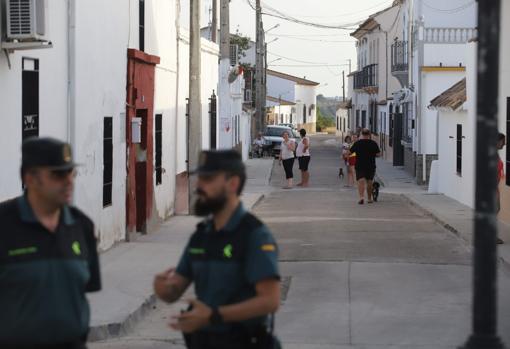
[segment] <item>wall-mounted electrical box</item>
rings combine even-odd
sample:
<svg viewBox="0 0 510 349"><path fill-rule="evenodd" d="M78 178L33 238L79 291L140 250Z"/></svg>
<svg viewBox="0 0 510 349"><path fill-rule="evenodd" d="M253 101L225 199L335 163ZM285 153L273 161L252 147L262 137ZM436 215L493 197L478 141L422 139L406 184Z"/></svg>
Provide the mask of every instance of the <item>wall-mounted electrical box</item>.
<svg viewBox="0 0 510 349"><path fill-rule="evenodd" d="M142 118L138 117L135 117L131 119L131 142L135 144L137 144L141 143L142 137Z"/></svg>

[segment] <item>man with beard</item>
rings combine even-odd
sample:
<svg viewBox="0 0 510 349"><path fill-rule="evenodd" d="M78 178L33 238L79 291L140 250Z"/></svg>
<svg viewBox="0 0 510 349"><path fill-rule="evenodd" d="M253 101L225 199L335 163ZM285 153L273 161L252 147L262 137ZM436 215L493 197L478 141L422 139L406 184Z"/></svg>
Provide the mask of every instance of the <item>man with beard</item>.
<svg viewBox="0 0 510 349"><path fill-rule="evenodd" d="M246 172L240 154L233 150L203 151L200 155L196 193L198 197L194 207L196 215L208 217L200 223L188 243L176 269L172 268L155 276L154 289L157 296L168 303L173 303L179 299L193 281L197 299L188 300L190 306L187 311L173 317L172 328L183 332L188 348L213 349L247 349L251 348L266 349L279 347L278 340L272 335L273 323L273 313L278 309L280 300L280 278L278 268L278 249L274 239L267 227L253 215L245 210L240 200L240 196L246 180Z"/></svg>
<svg viewBox="0 0 510 349"><path fill-rule="evenodd" d="M90 312L85 292L97 291L101 288L97 250L93 222L76 208L69 205L72 197L75 172L75 165L72 158L70 145L51 138L30 138L22 144L22 156L21 175L25 190L23 195L0 204L0 223L3 229L0 238L0 349L18 349L84 349L89 328Z"/></svg>

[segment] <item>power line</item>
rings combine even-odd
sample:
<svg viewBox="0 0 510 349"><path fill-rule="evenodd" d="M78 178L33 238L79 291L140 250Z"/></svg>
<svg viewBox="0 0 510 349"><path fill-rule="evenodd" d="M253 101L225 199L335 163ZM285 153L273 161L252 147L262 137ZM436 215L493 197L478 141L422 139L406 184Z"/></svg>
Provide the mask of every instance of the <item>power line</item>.
<svg viewBox="0 0 510 349"><path fill-rule="evenodd" d="M474 4L476 3L476 1L472 1L456 8L448 9L440 9L432 6L426 3L425 1L421 0L423 5L428 8L434 11L444 13L450 14L454 14L462 11L470 7Z"/></svg>
<svg viewBox="0 0 510 349"><path fill-rule="evenodd" d="M332 29L349 30L353 30L355 26L359 25L363 21L357 21L352 23L342 24L326 24L304 21L300 19L287 15L283 13L278 10L271 7L264 3L264 8L271 12L262 12L263 15L279 18L284 20L303 25L310 26L323 29ZM255 7L252 2L252 0L245 0L254 10Z"/></svg>
<svg viewBox="0 0 510 349"><path fill-rule="evenodd" d="M346 66L349 64L305 64L301 65L297 64L298 65L290 64L271 64L268 66L277 67L307 67L311 68L318 67L335 67Z"/></svg>
<svg viewBox="0 0 510 349"><path fill-rule="evenodd" d="M316 42L335 43L351 43L353 44L357 41L353 40L331 40L315 39L311 39L296 37L290 37L282 36L284 37L276 36L277 37L285 39L299 40L303 41Z"/></svg>
<svg viewBox="0 0 510 349"><path fill-rule="evenodd" d="M392 3L390 1L386 0L371 7L367 8L361 10L348 13L337 14L333 15L325 15L321 16L315 15L300 15L296 14L292 15L295 17L312 18L330 18L343 17L347 17L352 15L356 15L370 11L383 5L388 5L388 3Z"/></svg>
<svg viewBox="0 0 510 349"><path fill-rule="evenodd" d="M271 33L267 33L266 35L270 36L274 36L293 37L333 37L346 36L350 36L350 34L346 33L326 34L287 34Z"/></svg>
<svg viewBox="0 0 510 349"><path fill-rule="evenodd" d="M322 64L327 65L330 63L322 62L314 62L298 60L293 58L288 57L273 53L268 51L268 54L285 59L296 62L300 63L313 64Z"/></svg>

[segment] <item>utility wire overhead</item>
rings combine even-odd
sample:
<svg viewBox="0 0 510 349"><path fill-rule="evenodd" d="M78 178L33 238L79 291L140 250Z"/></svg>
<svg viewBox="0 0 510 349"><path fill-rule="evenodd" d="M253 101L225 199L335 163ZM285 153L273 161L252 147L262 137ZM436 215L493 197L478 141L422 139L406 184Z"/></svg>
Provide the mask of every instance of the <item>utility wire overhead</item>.
<svg viewBox="0 0 510 349"><path fill-rule="evenodd" d="M427 4L427 2L423 0L420 0L424 6L434 11L442 13L450 14L454 14L462 11L470 7L476 3L476 1L470 1L470 2L460 6L456 8L446 9L440 9Z"/></svg>
<svg viewBox="0 0 510 349"><path fill-rule="evenodd" d="M354 15L359 15L366 12L373 11L373 10L382 6L387 6L391 5L392 1L386 0L370 7L357 11L346 13L340 13L332 15L310 15L292 14L293 17L314 18L331 18L342 17L346 17Z"/></svg>
<svg viewBox="0 0 510 349"><path fill-rule="evenodd" d="M262 14L264 15L282 19L291 22L298 24L310 26L323 29L329 29L350 30L348 31L354 30L355 27L363 22L363 20L358 21L350 23L342 24L327 24L317 23L305 21L299 19L285 14L265 4L264 3L265 13L263 10ZM253 0L245 0L254 10L256 9L252 1Z"/></svg>

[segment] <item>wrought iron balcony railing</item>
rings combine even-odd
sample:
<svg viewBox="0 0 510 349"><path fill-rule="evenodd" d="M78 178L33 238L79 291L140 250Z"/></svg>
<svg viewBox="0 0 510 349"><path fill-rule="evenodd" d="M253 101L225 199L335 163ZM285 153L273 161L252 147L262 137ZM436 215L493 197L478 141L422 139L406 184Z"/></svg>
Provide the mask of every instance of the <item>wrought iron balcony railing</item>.
<svg viewBox="0 0 510 349"><path fill-rule="evenodd" d="M361 89L369 87L378 87L378 64L372 64L366 66L360 71L354 73L354 89Z"/></svg>
<svg viewBox="0 0 510 349"><path fill-rule="evenodd" d="M391 47L391 72L408 72L408 45L407 41L399 41L395 40Z"/></svg>

